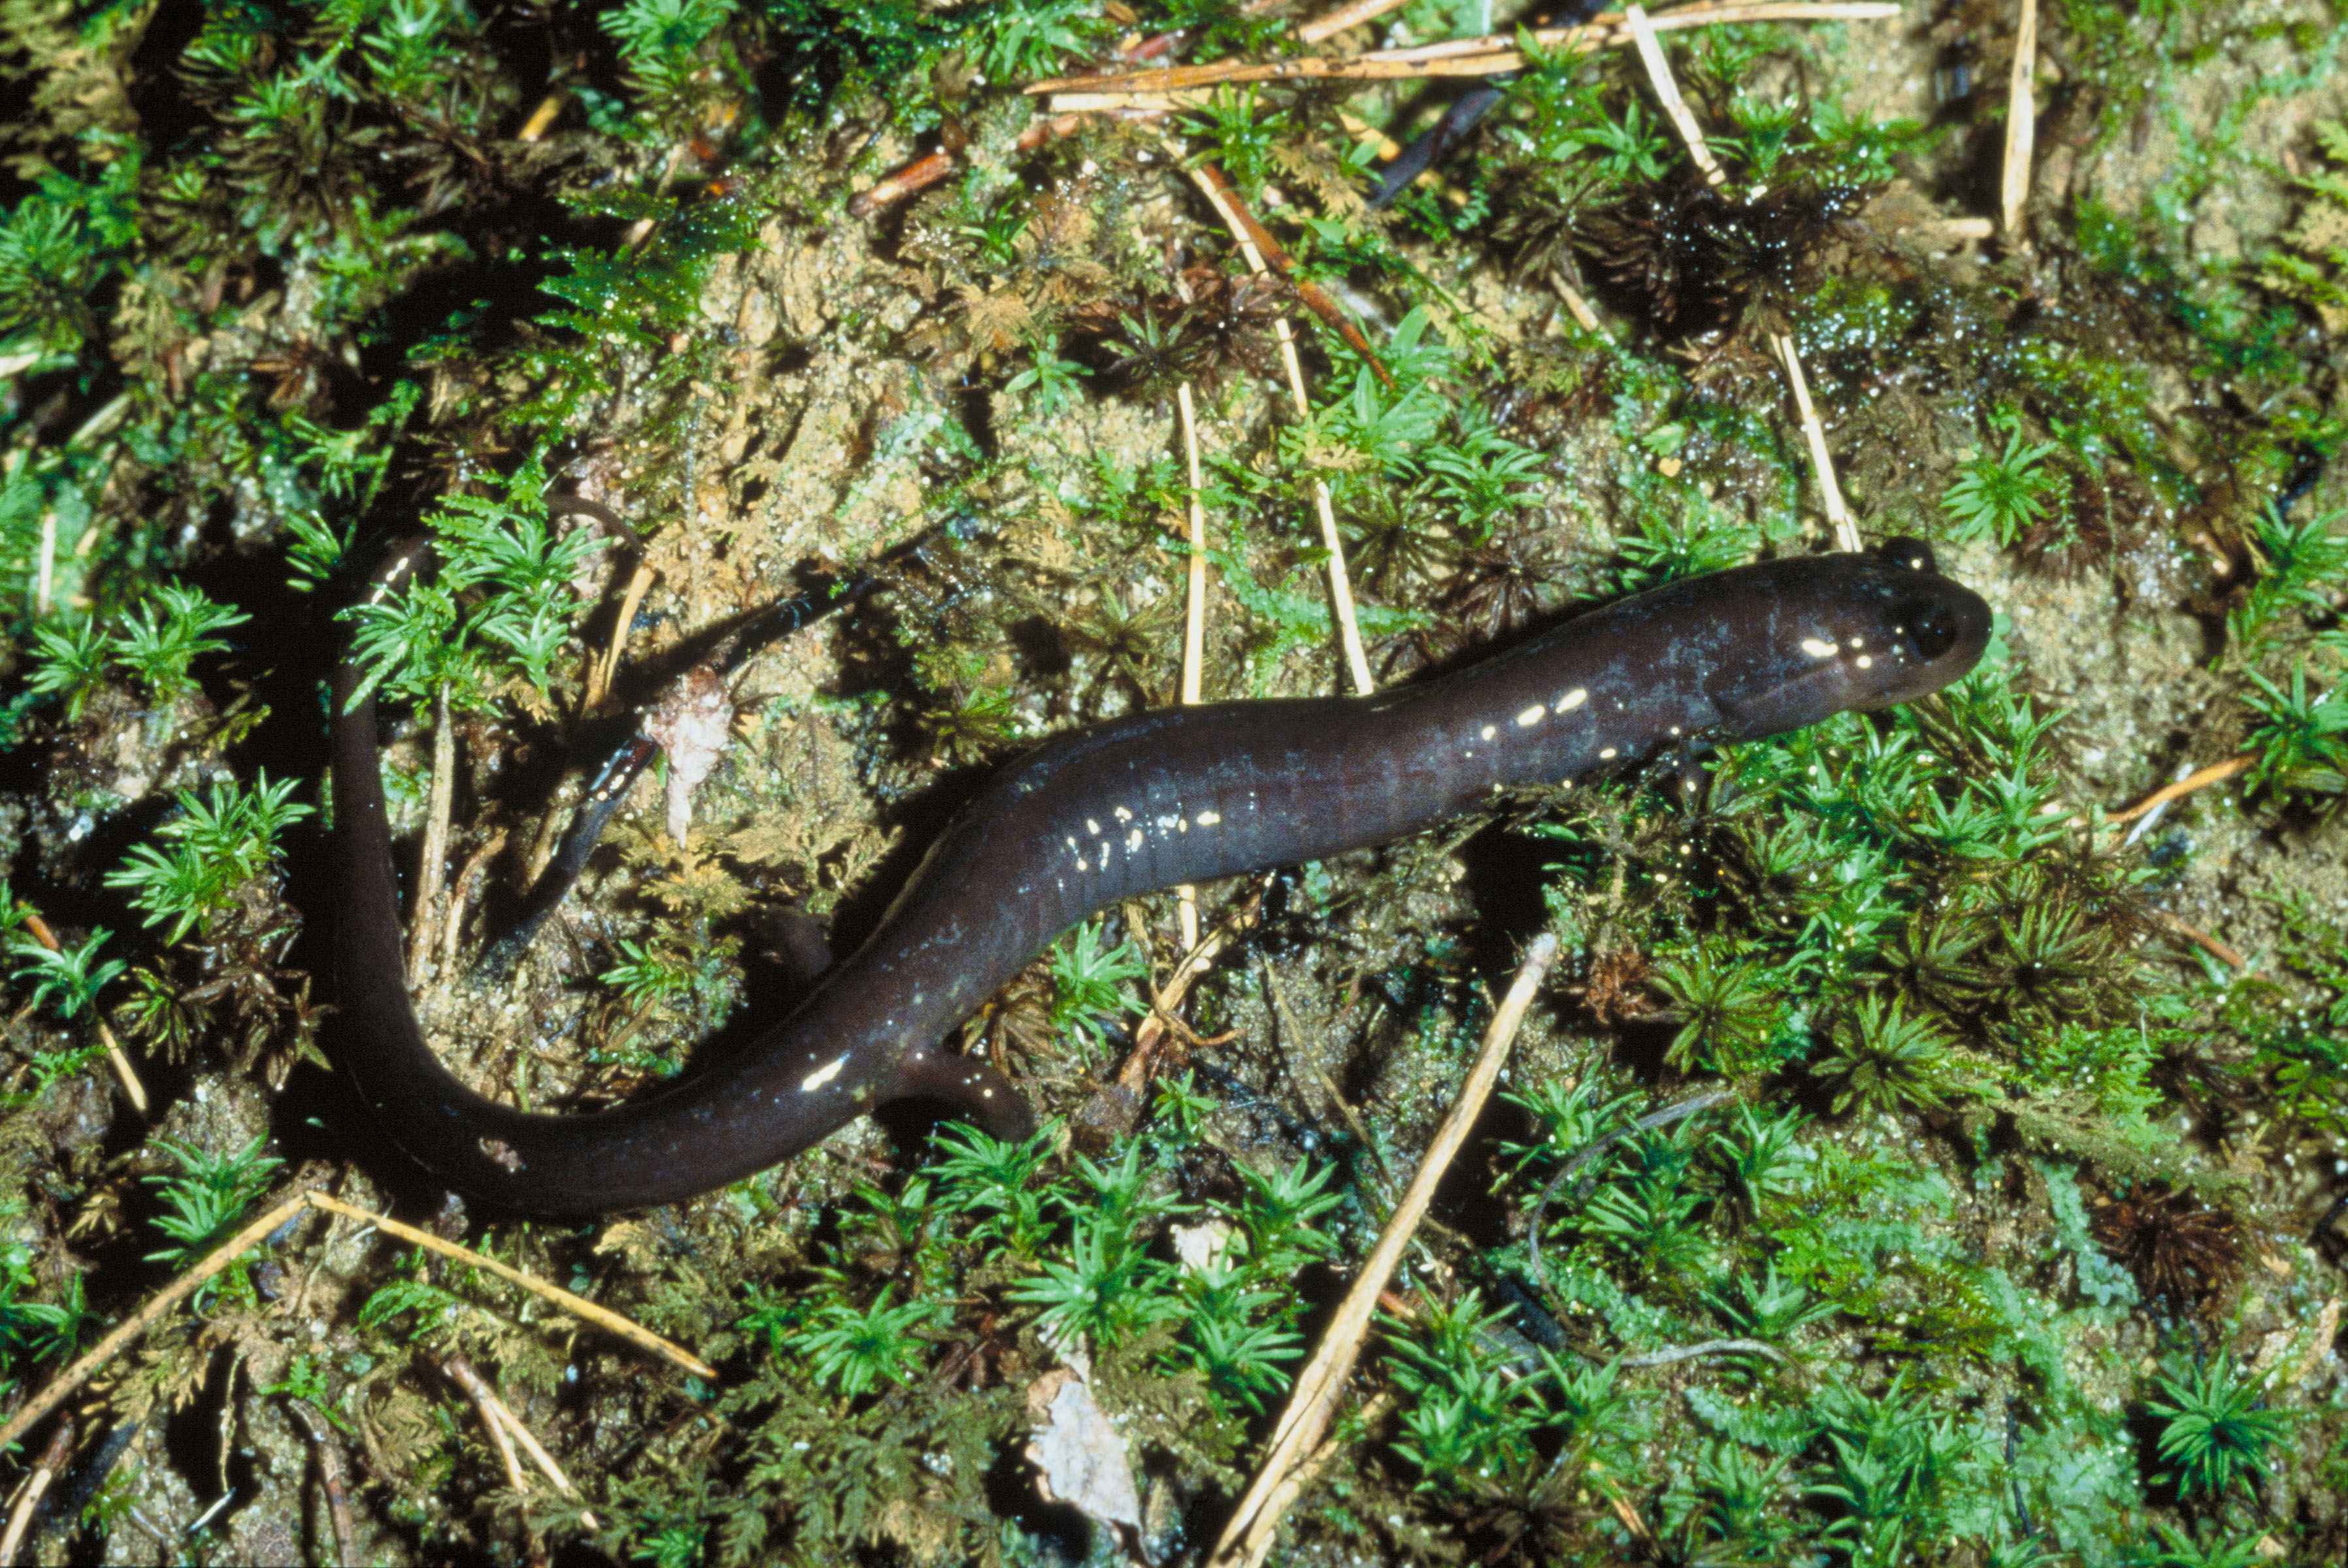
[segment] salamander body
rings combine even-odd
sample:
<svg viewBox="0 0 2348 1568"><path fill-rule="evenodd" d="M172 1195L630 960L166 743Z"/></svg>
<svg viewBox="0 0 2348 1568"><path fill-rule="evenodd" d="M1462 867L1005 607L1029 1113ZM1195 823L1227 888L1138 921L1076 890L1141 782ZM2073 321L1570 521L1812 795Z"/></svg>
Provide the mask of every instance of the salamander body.
<svg viewBox="0 0 2348 1568"><path fill-rule="evenodd" d="M425 1041L405 989L396 881L380 781L374 704L348 658L335 678L333 769L343 905L335 945L345 1035L337 1051L367 1105L407 1153L450 1187L508 1210L574 1216L673 1201L734 1181L800 1152L880 1102L931 1098L1000 1136L1025 1135L1034 1122L1025 1099L992 1068L940 1049L940 1039L1071 926L1122 898L1387 842L1468 811L1498 791L1624 768L1674 745L1749 739L1800 728L1843 711L1879 709L1933 692L1971 670L1988 641L1991 616L1982 599L1938 572L1925 546L1896 539L1877 550L1770 561L1669 584L1589 613L1479 664L1369 696L1224 702L1136 715L1064 733L998 774L945 829L873 936L792 1013L731 1059L655 1095L593 1113L525 1113L470 1091L442 1066ZM424 549L412 545L377 572L378 592L417 568Z"/></svg>

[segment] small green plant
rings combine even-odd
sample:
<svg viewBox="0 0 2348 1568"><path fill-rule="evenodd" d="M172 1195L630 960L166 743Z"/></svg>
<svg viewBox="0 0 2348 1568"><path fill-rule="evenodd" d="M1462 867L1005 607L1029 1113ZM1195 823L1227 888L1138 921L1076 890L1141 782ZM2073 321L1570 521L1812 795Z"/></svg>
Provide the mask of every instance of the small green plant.
<svg viewBox="0 0 2348 1568"><path fill-rule="evenodd" d="M1419 1471L1419 1490L1472 1492L1501 1474L1520 1471L1534 1460L1536 1439L1548 1417L1534 1380L1523 1378L1489 1345L1489 1335L1511 1316L1507 1307L1486 1313L1478 1294L1470 1289L1450 1304L1432 1304L1415 1327L1386 1319L1389 1374L1406 1398L1395 1450Z"/></svg>
<svg viewBox="0 0 2348 1568"><path fill-rule="evenodd" d="M2238 1485L2252 1485L2266 1470L2272 1450L2291 1430L2289 1413L2266 1406L2260 1380L2222 1351L2209 1362L2170 1369L2160 1378L2161 1398L2151 1400L2147 1409L2165 1423L2157 1444L2159 1460L2172 1468L2168 1476L2184 1496L2221 1497Z"/></svg>
<svg viewBox="0 0 2348 1568"><path fill-rule="evenodd" d="M2255 663L2273 641L2286 616L2296 610L2305 616L2329 617L2341 589L2348 583L2348 535L2340 531L2348 513L2308 511L2295 523L2271 504L2260 514L2251 532L2250 541L2263 565L2260 575L2228 618L2229 655L2246 665Z"/></svg>
<svg viewBox="0 0 2348 1568"><path fill-rule="evenodd" d="M1683 1122L1673 1136L1649 1135L1628 1143L1634 1163L1615 1180L1601 1187L1572 1223L1582 1235L1604 1244L1632 1263L1663 1276L1695 1268L1705 1260L1710 1250L1698 1218L1706 1198L1692 1183L1693 1161L1677 1137L1693 1122Z"/></svg>
<svg viewBox="0 0 2348 1568"><path fill-rule="evenodd" d="M1249 201L1255 200L1273 169L1274 153L1293 132L1285 112L1261 108L1255 87L1218 88L1203 114L1187 118L1184 128L1212 147L1200 158L1220 170Z"/></svg>
<svg viewBox="0 0 2348 1568"><path fill-rule="evenodd" d="M597 979L614 989L632 1004L642 1007L675 1004L693 994L695 973L681 958L654 948L654 945L619 938L615 943L625 960L600 973Z"/></svg>
<svg viewBox="0 0 2348 1568"><path fill-rule="evenodd" d="M146 915L146 926L171 925L166 940L178 942L201 923L208 932L243 886L279 858L278 836L286 826L313 814L314 807L289 798L297 780L284 779L272 784L263 770L248 791L229 778L213 781L207 798L185 790L178 794L179 813L156 830L162 845L150 843L134 846L122 866L106 876L107 886L130 890L132 906Z"/></svg>
<svg viewBox="0 0 2348 1568"><path fill-rule="evenodd" d="M31 631L36 651L33 671L27 681L28 689L36 693L64 698L68 723L78 719L89 696L103 678L111 645L93 618L72 629L39 625Z"/></svg>
<svg viewBox="0 0 2348 1568"><path fill-rule="evenodd" d="M607 11L602 19L602 29L616 41L631 83L638 93L657 103L681 95L702 63L702 46L734 15L736 0L627 0Z"/></svg>
<svg viewBox="0 0 2348 1568"><path fill-rule="evenodd" d="M1797 1141L1803 1116L1796 1109L1766 1115L1741 1103L1735 1109L1735 1124L1730 1131L1712 1133L1707 1146L1734 1197L1741 1201L1747 1214L1758 1215L1766 1205L1797 1193L1808 1152Z"/></svg>
<svg viewBox="0 0 2348 1568"><path fill-rule="evenodd" d="M214 634L249 620L246 613L212 601L201 589L190 585L172 584L160 587L133 612L129 624L111 640L115 662L130 672L158 699L169 699L195 689L188 674L197 656L226 651L230 645Z"/></svg>
<svg viewBox="0 0 2348 1568"><path fill-rule="evenodd" d="M1958 538L1993 537L2001 546L2011 547L2045 515L2059 477L2041 466L2056 449L2052 443L2024 444L2018 430L2011 433L2002 455L1993 456L1984 453L1962 464L1963 474L1946 492L1941 504L1952 521Z"/></svg>
<svg viewBox="0 0 2348 1568"><path fill-rule="evenodd" d="M1694 1561L1714 1561L1707 1548L1725 1548L1717 1561L1779 1561L1778 1548L1787 1528L1776 1516L1784 1500L1788 1461L1782 1457L1766 1463L1733 1442L1714 1440L1700 1448L1689 1474L1676 1483L1667 1500L1667 1510L1683 1545Z"/></svg>
<svg viewBox="0 0 2348 1568"><path fill-rule="evenodd" d="M2281 246L2264 257L2262 281L2270 288L2309 307L2330 333L2348 329L2348 121L2319 121L2312 128L2325 162L2295 182L2312 197Z"/></svg>
<svg viewBox="0 0 2348 1568"><path fill-rule="evenodd" d="M1243 1163L1237 1166L1245 1189L1242 1200L1232 1214L1247 1242L1247 1255L1253 1272L1262 1278L1289 1283L1301 1267L1335 1253L1337 1244L1314 1223L1344 1203L1344 1194L1329 1190L1340 1168L1333 1163L1315 1171L1302 1157L1293 1164L1267 1175Z"/></svg>
<svg viewBox="0 0 2348 1568"><path fill-rule="evenodd" d="M305 1354L293 1357L281 1381L263 1387L259 1391L264 1396L283 1397L302 1401L316 1409L325 1421L346 1435L357 1435L355 1424L340 1409L330 1379L316 1357Z"/></svg>
<svg viewBox="0 0 2348 1568"><path fill-rule="evenodd" d="M1910 1551L1945 1533L1945 1508L1970 1442L1959 1433L1953 1415L1934 1415L1928 1400L1906 1389L1903 1374L1880 1394L1869 1395L1844 1387L1829 1387L1816 1402L1827 1451L1821 1472L1804 1490L1835 1514L1824 1533L1827 1540L1849 1553L1853 1563L1889 1564L1908 1560Z"/></svg>
<svg viewBox="0 0 2348 1568"><path fill-rule="evenodd" d="M914 1300L891 1307L889 1287L884 1286L870 1306L860 1308L835 1301L819 1308L812 1324L782 1341L787 1349L807 1357L814 1378L847 1399L854 1399L880 1382L911 1383L919 1374L927 1343L917 1331L951 1319L952 1308L944 1303Z"/></svg>
<svg viewBox="0 0 2348 1568"><path fill-rule="evenodd" d="M1718 1292L1713 1299L1717 1311L1740 1333L1762 1340L1779 1340L1803 1326L1832 1317L1838 1309L1833 1303L1814 1299L1809 1290L1797 1282L1783 1278L1773 1263L1758 1280L1750 1273L1739 1275L1735 1281L1735 1296Z"/></svg>
<svg viewBox="0 0 2348 1568"><path fill-rule="evenodd" d="M1065 1038L1072 1038L1092 1049L1105 1048L1116 1025L1125 1017L1146 1011L1146 1004L1126 989L1134 981L1148 978L1148 964L1128 940L1105 947L1099 922L1086 922L1052 950L1051 971L1055 990L1049 1014L1051 1026Z"/></svg>
<svg viewBox="0 0 2348 1568"><path fill-rule="evenodd" d="M1005 393L1030 395L1035 414L1047 420L1078 405L1083 395L1080 381L1092 374L1085 365L1059 355L1060 339L1055 334L1041 334L1031 343L1029 365L1005 383Z"/></svg>
<svg viewBox="0 0 2348 1568"><path fill-rule="evenodd" d="M156 1190L163 1210L151 1221L170 1244L146 1255L148 1260L184 1269L201 1260L232 1235L252 1201L265 1191L283 1161L263 1153L265 1135L232 1153L216 1156L157 1136L151 1143L180 1163L180 1173L143 1178ZM199 1307L226 1282L232 1282L242 1296L252 1289L240 1263L205 1284L196 1295Z"/></svg>
<svg viewBox="0 0 2348 1568"><path fill-rule="evenodd" d="M77 1271L67 1276L62 1300L52 1302L20 1299L18 1293L36 1285L23 1249L12 1245L0 1262L0 1375L6 1374L19 1356L34 1361L70 1357L98 1320L88 1306L84 1274Z"/></svg>
<svg viewBox="0 0 2348 1568"><path fill-rule="evenodd" d="M1904 999L1896 997L1888 1003L1869 993L1837 1028L1833 1050L1810 1063L1813 1074L1838 1083L1833 1107L1838 1112L1856 1107L1860 1112L1892 1112L1910 1109L1935 1109L1946 1103L1950 1087L1949 1043L1941 1027L1926 1013L1910 1014Z"/></svg>
<svg viewBox="0 0 2348 1568"><path fill-rule="evenodd" d="M2157 1554L2138 1560L2143 1568L2260 1568L2270 1560L2262 1532L2254 1530L2245 1534L2230 1536L2222 1527L2210 1525L2197 1537L2163 1522L2156 1524L2162 1548Z"/></svg>
<svg viewBox="0 0 2348 1568"><path fill-rule="evenodd" d="M498 680L513 673L543 697L552 678L551 665L580 608L576 583L582 567L607 541L583 527L556 537L546 518L541 474L527 466L506 482L499 497L448 495L427 518L438 540L438 572L411 579L400 591L355 605L343 615L356 623L352 649L367 671L356 694L362 697L380 684L397 696L422 701L445 688L454 706L477 709L488 705Z"/></svg>
<svg viewBox="0 0 2348 1568"><path fill-rule="evenodd" d="M1665 1052L1667 1061L1684 1071L1698 1066L1730 1077L1759 1067L1782 1010L1781 988L1773 984L1758 961L1735 957L1733 948L1718 940L1704 940L1685 955L1663 960L1654 968L1653 982L1683 1020Z"/></svg>
<svg viewBox="0 0 2348 1568"><path fill-rule="evenodd" d="M1081 1337L1100 1348L1108 1348L1146 1326L1173 1318L1179 1310L1170 1266L1150 1255L1153 1230L1164 1220L1186 1212L1188 1206L1158 1189L1160 1173L1143 1162L1143 1143L1129 1143L1122 1160L1105 1166L1080 1156L1076 1163L1080 1189L1056 1197L1071 1225L1066 1262L1046 1257L1041 1265L1041 1276L1013 1286L1011 1298L1041 1307L1038 1328L1054 1339Z"/></svg>
<svg viewBox="0 0 2348 1568"><path fill-rule="evenodd" d="M1715 506L1699 493L1689 491L1669 497L1659 495L1635 515L1636 532L1618 535L1615 545L1623 563L1615 574L1615 586L1624 593L1636 592L1664 582L1720 570L1751 559L1760 542L1759 531L1743 518Z"/></svg>
<svg viewBox="0 0 2348 1568"><path fill-rule="evenodd" d="M54 950L27 938L11 935L6 950L17 961L12 978L30 985L32 1005L51 1004L61 1020L69 1020L95 1008L97 995L106 985L124 972L126 966L121 960L98 960L98 951L111 936L106 928L96 928L86 941L75 948L63 945Z"/></svg>
<svg viewBox="0 0 2348 1568"><path fill-rule="evenodd" d="M1013 84L1057 73L1067 57L1084 51L1111 26L1095 0L1015 0L982 8L964 47L987 79L997 84Z"/></svg>
<svg viewBox="0 0 2348 1568"><path fill-rule="evenodd" d="M2327 692L2310 697L2305 666L2292 669L2288 692L2255 671L2248 673L2254 689L2242 699L2258 719L2248 738L2253 760L2245 776L2245 789L2285 799L2293 794L2339 795L2348 788L2348 700Z"/></svg>
<svg viewBox="0 0 2348 1568"><path fill-rule="evenodd" d="M995 1242L1018 1258L1034 1258L1053 1227L1045 1211L1046 1190L1035 1182L1037 1174L1055 1151L1058 1134L1057 1124L1048 1125L1025 1142L1003 1141L965 1124L948 1123L934 1133L934 1145L944 1156L932 1167L941 1205L952 1211L987 1216L968 1238L973 1245Z"/></svg>
<svg viewBox="0 0 2348 1568"><path fill-rule="evenodd" d="M407 1337L411 1343L436 1337L446 1330L463 1299L430 1279L428 1255L420 1248L412 1250L393 1278L374 1291L361 1307L357 1316L360 1327L370 1330L392 1325L403 1317L411 1318Z"/></svg>
<svg viewBox="0 0 2348 1568"><path fill-rule="evenodd" d="M1291 1326L1292 1297L1248 1284L1257 1271L1213 1265L1186 1276L1183 1282L1189 1297L1188 1310L1181 1315L1181 1337L1175 1349L1165 1358L1169 1364L1195 1366L1226 1404L1262 1413L1265 1399L1285 1391L1290 1378L1285 1365L1303 1356L1303 1338Z"/></svg>

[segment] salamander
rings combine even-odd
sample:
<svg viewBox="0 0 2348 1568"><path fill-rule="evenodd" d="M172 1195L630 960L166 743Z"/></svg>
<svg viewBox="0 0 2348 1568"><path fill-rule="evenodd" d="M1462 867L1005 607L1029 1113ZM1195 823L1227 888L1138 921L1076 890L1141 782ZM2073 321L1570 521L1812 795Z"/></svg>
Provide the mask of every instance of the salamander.
<svg viewBox="0 0 2348 1568"><path fill-rule="evenodd" d="M332 768L341 907L334 951L343 1032L336 1052L368 1111L407 1153L446 1185L501 1209L569 1218L681 1200L785 1161L884 1101L923 1097L1004 1138L1027 1135L1034 1115L1017 1089L988 1065L942 1048L941 1039L1066 930L1097 909L1138 894L1374 846L1465 814L1506 790L1622 770L1673 748L1751 739L1798 729L1846 710L1878 710L1933 692L1972 670L1987 643L1992 616L1981 598L1939 572L1926 546L1902 538L1870 551L1772 560L1670 583L1589 612L1479 663L1366 696L1228 702L1136 714L1062 733L994 775L945 828L872 935L795 1009L736 1054L659 1092L592 1113L526 1113L469 1090L426 1043L405 988L397 883L379 772L376 707L361 665L346 653L333 680ZM412 541L378 569L373 591L386 592L427 561L428 547Z"/></svg>

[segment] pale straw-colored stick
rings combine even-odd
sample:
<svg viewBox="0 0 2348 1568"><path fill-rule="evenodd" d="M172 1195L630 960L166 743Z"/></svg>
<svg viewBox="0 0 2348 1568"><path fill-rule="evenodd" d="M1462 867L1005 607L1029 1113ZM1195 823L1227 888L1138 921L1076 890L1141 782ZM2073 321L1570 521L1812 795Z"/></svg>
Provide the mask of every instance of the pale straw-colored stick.
<svg viewBox="0 0 2348 1568"><path fill-rule="evenodd" d="M1693 161L1709 186L1718 190L1725 181L1725 173L1710 149L1701 128L1678 88L1650 18L1643 7L1635 4L1625 7L1623 17L1639 56L1665 114L1682 139Z"/></svg>
<svg viewBox="0 0 2348 1568"><path fill-rule="evenodd" d="M1323 548L1327 555L1331 598L1349 676L1356 694L1367 694L1375 689L1359 630L1342 539L1336 527L1331 496L1326 481L1316 476L1312 482ZM1235 240L1254 274L1269 275L1266 260L1249 237L1245 221L1224 201L1217 181L1200 169L1192 169L1192 179ZM1292 332L1285 314L1276 315L1272 323L1293 405L1299 420L1310 420L1311 409Z"/></svg>
<svg viewBox="0 0 2348 1568"><path fill-rule="evenodd" d="M1824 511L1839 549L1856 552L1863 548L1854 519L1842 495L1796 346L1790 334L1772 333L1770 339L1773 349L1777 353L1793 393L1806 442L1821 492Z"/></svg>
<svg viewBox="0 0 2348 1568"><path fill-rule="evenodd" d="M46 1450L20 1491L9 1515L5 1534L0 1534L0 1568L10 1568L42 1499L70 1456L77 1427L70 1419L61 1421Z"/></svg>
<svg viewBox="0 0 2348 1568"><path fill-rule="evenodd" d="M1210 1557L1210 1568L1253 1568L1268 1554L1286 1509L1303 1491L1303 1465L1327 1430L1387 1281L1426 1213L1437 1188L1482 1112L1523 1019L1559 950L1558 938L1546 930L1534 939L1487 1031L1481 1050L1451 1111L1443 1122L1374 1249L1341 1303L1314 1357L1301 1371L1260 1469Z"/></svg>
<svg viewBox="0 0 2348 1568"><path fill-rule="evenodd" d="M191 1270L164 1286L61 1373L0 1427L0 1453L19 1441L26 1431L57 1408L100 1368L141 1336L180 1302L225 1269L300 1211L309 1194L296 1193L285 1198L236 1233Z"/></svg>
<svg viewBox="0 0 2348 1568"><path fill-rule="evenodd" d="M389 1217L366 1211L318 1191L305 1195L310 1205L361 1221L395 1237L475 1266L541 1296L566 1312L588 1321L702 1378L715 1379L716 1370L678 1346L605 1307L485 1255Z"/></svg>
<svg viewBox="0 0 2348 1568"><path fill-rule="evenodd" d="M441 1368L474 1403L479 1419L493 1440L500 1457L510 1489L519 1495L526 1494L529 1489L504 1414L501 1401L497 1400L488 1384L459 1357L451 1355L441 1359Z"/></svg>
<svg viewBox="0 0 2348 1568"><path fill-rule="evenodd" d="M1406 4L1408 0L1351 0L1334 10L1303 23L1295 29L1298 39L1308 45L1315 44L1352 27L1364 25Z"/></svg>
<svg viewBox="0 0 2348 1568"><path fill-rule="evenodd" d="M2010 241L2022 241L2022 223L2030 190L2034 143L2034 59L2036 52L2037 0L2022 0L2010 82L2009 110L2002 174L2002 215L2003 233Z"/></svg>
<svg viewBox="0 0 2348 1568"><path fill-rule="evenodd" d="M1025 94L1161 92L1256 82L1323 80L1397 80L1440 77L1480 77L1522 70L1527 64L1511 34L1378 52L1345 58L1306 56L1267 62L1231 62L1133 72L1110 77L1065 77L1030 83L1022 89ZM1889 0L1764 0L1759 4L1688 5L1651 18L1658 33L1711 26L1799 21L1848 22L1895 18L1901 7ZM1536 30L1533 36L1541 48L1562 53L1588 53L1632 42L1627 26L1603 24Z"/></svg>
<svg viewBox="0 0 2348 1568"><path fill-rule="evenodd" d="M1839 487L1795 343L1790 334L1772 333L1768 340L1787 375L1821 495L1824 512L1839 548L1857 552L1861 547L1858 531ZM1634 4L1625 8L1624 22L1665 113L1708 185L1716 190L1725 184L1726 174L1710 150L1701 128L1681 94L1647 14Z"/></svg>
<svg viewBox="0 0 2348 1568"><path fill-rule="evenodd" d="M426 827L418 865L407 980L411 989L422 985L434 948L440 914L439 899L451 823L456 768L455 731L448 690L444 685L436 695L432 770L428 792Z"/></svg>
<svg viewBox="0 0 2348 1568"><path fill-rule="evenodd" d="M1177 398L1184 442L1188 485L1188 548L1184 641L1179 701L1183 706L1196 705L1202 701L1203 640L1207 588L1202 480L1192 387L1186 381L1178 387ZM1185 883L1176 888L1182 950L1196 948L1199 941L1199 914L1195 885Z"/></svg>

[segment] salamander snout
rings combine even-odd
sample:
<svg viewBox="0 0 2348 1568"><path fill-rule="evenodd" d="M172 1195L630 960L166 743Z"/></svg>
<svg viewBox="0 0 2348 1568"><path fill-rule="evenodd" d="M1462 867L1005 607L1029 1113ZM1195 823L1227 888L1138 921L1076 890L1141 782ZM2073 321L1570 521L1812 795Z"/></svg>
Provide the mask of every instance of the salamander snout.
<svg viewBox="0 0 2348 1568"><path fill-rule="evenodd" d="M1929 546L1912 538L1894 538L1869 551L1797 559L1753 569L1752 586L1737 598L1766 614L1766 631L1747 621L1747 630L1705 685L1725 737L1750 738L1801 728L1849 709L1875 712L1938 692L1972 671L1987 647L1992 630L1992 612L1980 596L1940 573Z"/></svg>
<svg viewBox="0 0 2348 1568"><path fill-rule="evenodd" d="M1895 538L1874 553L1893 569L1888 579L1878 586L1889 608L1879 612L1881 642L1889 644L1891 658L1850 660L1857 706L1872 710L1910 701L1941 689L1969 672L1987 648L1993 620L1987 603L1965 587L1939 574L1929 547L1918 540Z"/></svg>

